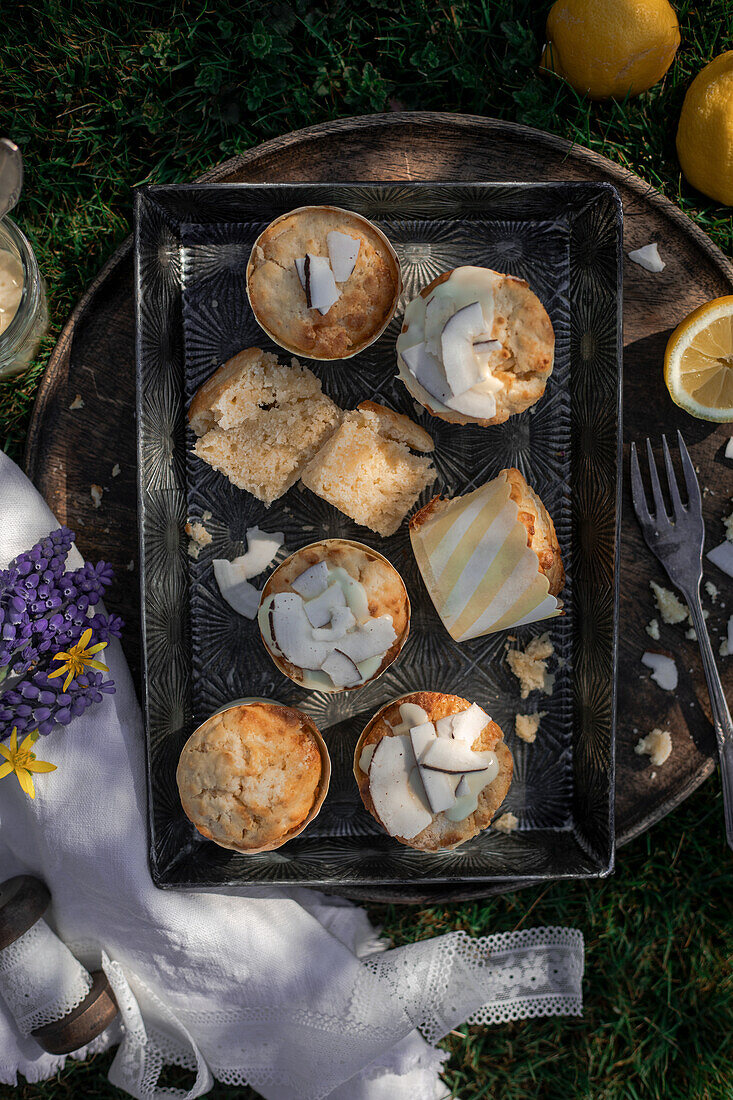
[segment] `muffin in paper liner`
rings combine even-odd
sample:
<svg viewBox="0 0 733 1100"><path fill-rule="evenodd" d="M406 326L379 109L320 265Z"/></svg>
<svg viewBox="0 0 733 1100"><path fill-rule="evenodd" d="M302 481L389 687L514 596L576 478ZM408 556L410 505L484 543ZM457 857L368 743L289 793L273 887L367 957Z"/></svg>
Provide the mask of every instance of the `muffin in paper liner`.
<svg viewBox="0 0 733 1100"><path fill-rule="evenodd" d="M463 266L448 270L437 276L407 304L396 346L399 379L413 396L432 416L457 425L473 424L487 426L504 423L510 417L523 412L542 398L554 364L554 330L546 309L525 280L487 268ZM483 365L483 380L463 393L452 392L445 373L445 365L436 345L435 321L429 320L429 310L439 326L459 314L480 305L482 335L475 334L474 350L480 346L487 358ZM417 361L409 360L417 353Z"/></svg>
<svg viewBox="0 0 733 1100"><path fill-rule="evenodd" d="M476 751L490 750L496 757L496 775L477 795L475 807L464 817L452 820L443 813L427 813L432 818L418 834L408 838L391 833L380 817L372 797L369 770L373 754L383 737L398 735L402 716L399 710L402 704L411 703L423 708L428 721L434 721L470 708L469 700L459 696L431 691L418 691L405 694L382 704L365 727L355 745L353 761L353 773L364 807L381 826L400 843L408 847L428 852L453 850L489 827L506 797L512 782L514 763L500 726L488 715L486 725L473 745Z"/></svg>
<svg viewBox="0 0 733 1100"><path fill-rule="evenodd" d="M466 495L449 500L433 499L410 521L410 537L414 553L429 594L449 634L459 642L563 614L559 595L564 583L564 572L554 524L540 498L533 492L517 469L505 469L493 480Z"/></svg>
<svg viewBox="0 0 733 1100"><path fill-rule="evenodd" d="M409 635L411 616L410 600L404 581L392 563L375 549L353 540L341 539L324 539L300 548L279 564L268 579L263 589L258 614L258 623L262 642L279 671L297 684L309 690L333 693L358 690L382 675L398 657ZM336 686L323 671L294 664L284 656L272 635L269 608L273 595L294 591L291 584L310 567L324 561L331 567L345 569L352 579L363 584L370 618L390 615L396 636L383 653L364 663L362 681L349 686Z"/></svg>
<svg viewBox="0 0 733 1100"><path fill-rule="evenodd" d="M302 711L270 700L252 696L221 708L192 732L181 753L176 778L183 809L199 833L219 846L250 855L275 850L298 835L318 816L330 786L331 761L324 739L312 719ZM263 811L263 800L269 792L273 804Z"/></svg>
<svg viewBox="0 0 733 1100"><path fill-rule="evenodd" d="M349 359L364 350L379 338L395 314L402 287L399 259L389 240L380 228L361 214L328 204L298 207L278 216L264 229L255 242L246 268L246 293L256 321L270 338L286 351L318 361ZM342 282L339 299L324 314L304 307L303 288L296 273L295 258L314 251L319 257L327 255L325 238L330 229L359 239L362 246L352 275Z"/></svg>

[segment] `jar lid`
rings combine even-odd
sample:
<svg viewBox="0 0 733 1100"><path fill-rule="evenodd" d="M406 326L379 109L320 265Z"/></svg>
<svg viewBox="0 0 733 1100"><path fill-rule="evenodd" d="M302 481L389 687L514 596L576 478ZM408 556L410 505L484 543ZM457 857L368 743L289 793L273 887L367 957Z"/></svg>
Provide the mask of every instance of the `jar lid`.
<svg viewBox="0 0 733 1100"><path fill-rule="evenodd" d="M0 884L0 950L3 950L25 933L41 918L50 904L51 896L45 884L38 878L28 875L19 875Z"/></svg>

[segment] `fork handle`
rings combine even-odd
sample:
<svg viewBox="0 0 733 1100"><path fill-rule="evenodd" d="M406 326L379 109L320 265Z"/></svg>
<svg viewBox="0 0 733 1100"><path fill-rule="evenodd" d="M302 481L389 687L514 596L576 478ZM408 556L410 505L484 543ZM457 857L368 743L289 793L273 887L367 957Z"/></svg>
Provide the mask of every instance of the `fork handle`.
<svg viewBox="0 0 733 1100"><path fill-rule="evenodd" d="M713 723L717 743L722 781L725 825L728 845L733 850L733 721L726 701L714 656L703 612L698 585L698 589L689 594L685 593L701 653L704 672L709 693Z"/></svg>

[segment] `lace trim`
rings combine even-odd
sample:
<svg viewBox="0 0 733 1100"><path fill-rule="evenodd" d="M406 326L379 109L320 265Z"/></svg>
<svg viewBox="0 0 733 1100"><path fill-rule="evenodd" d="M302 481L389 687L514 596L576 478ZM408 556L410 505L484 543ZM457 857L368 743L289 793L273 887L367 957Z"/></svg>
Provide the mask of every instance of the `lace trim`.
<svg viewBox="0 0 733 1100"><path fill-rule="evenodd" d="M171 1011L140 979L136 979L162 1020L170 1024L172 1030L178 1033L176 1037L158 1028L145 1025L135 996L119 964L102 952L102 967L110 982L119 1007L125 1033L109 1072L109 1081L139 1100L191 1100L206 1093L213 1084L212 1075L192 1036ZM196 1075L190 1090L176 1088L158 1089L157 1084L164 1065L173 1064L192 1070Z"/></svg>
<svg viewBox="0 0 733 1100"><path fill-rule="evenodd" d="M583 938L579 930L550 927L524 930L473 939L462 931L448 934L436 945L435 941L422 941L365 959L364 968L390 987L417 1029L433 1044L459 1022L492 1023L538 1015L579 1014L582 1010L581 982L584 964ZM355 1008L361 1012L372 995L371 989L359 988L354 994Z"/></svg>
<svg viewBox="0 0 733 1100"><path fill-rule="evenodd" d="M398 1078L415 1071L415 1052L425 1081L436 1080L430 1097L439 1095L438 1072L442 1052L427 1048L420 1053L417 1029L431 1045L460 1022L489 1023L541 1015L578 1014L582 1009L583 938L575 929L541 928L474 939L462 931L374 954L363 960L350 998L335 997L330 1016L327 1004L256 1005L218 1012L173 1011L134 973L126 977L120 965L102 953L102 964L117 998L121 1021L97 1040L101 1047L122 1039L109 1074L111 1082L139 1100L192 1100L210 1089L214 1075L220 1082L309 1100L366 1095L366 1082L394 1073ZM274 1020L286 1029L299 1029L306 1052L309 1029L328 1033L314 1038L314 1050L334 1050L316 1062L304 1055L284 1058ZM183 1066L196 1075L190 1090L157 1087L165 1064ZM7 957L1 955L2 973L17 973L18 960L39 959L47 971L48 953L39 954L30 943ZM397 1001L405 1016L380 1008ZM155 1023L146 1025L135 993ZM61 942L46 928L55 951ZM199 1039L207 1053L206 1060L198 1044ZM81 965L67 952L76 968Z"/></svg>
<svg viewBox="0 0 733 1100"><path fill-rule="evenodd" d="M0 953L0 991L22 1034L28 1036L37 1028L61 1019L82 1003L91 990L92 977L42 918L25 933Z"/></svg>

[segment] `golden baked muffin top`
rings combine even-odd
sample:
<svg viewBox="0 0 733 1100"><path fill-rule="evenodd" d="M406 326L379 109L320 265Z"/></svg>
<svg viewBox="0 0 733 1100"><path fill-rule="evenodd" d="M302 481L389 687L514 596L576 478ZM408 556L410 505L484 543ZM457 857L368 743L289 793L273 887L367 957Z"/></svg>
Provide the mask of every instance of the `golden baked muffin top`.
<svg viewBox="0 0 733 1100"><path fill-rule="evenodd" d="M541 398L554 365L554 329L543 304L523 279L486 268L466 266L444 272L423 289L407 306L397 342L399 377L411 393L433 415L456 424L478 424L484 426L504 423L510 416L523 412ZM482 309L483 319L473 336L463 333L481 351L482 379L463 393L453 393L445 371L443 335L439 330L458 312L465 312L465 307ZM424 349L425 354L414 357L417 349Z"/></svg>
<svg viewBox="0 0 733 1100"><path fill-rule="evenodd" d="M321 359L335 359L348 356L367 344L379 332L393 312L399 288L399 272L395 262L377 231L358 216L329 207L307 207L275 222L265 230L256 243L248 268L248 295L256 318L278 343L290 350ZM294 260L310 255L329 258L327 236L332 230L359 240L359 249L354 268L347 280L336 284L341 295L325 314L309 306Z"/></svg>
<svg viewBox="0 0 733 1100"><path fill-rule="evenodd" d="M308 568L320 561L326 561L331 568L342 567L366 589L369 616L375 618L390 614L398 639L404 633L409 621L409 603L404 583L396 569L377 553L362 545L339 539L326 539L298 550L280 566L267 582L264 595L290 590L292 582Z"/></svg>
<svg viewBox="0 0 733 1100"><path fill-rule="evenodd" d="M404 644L409 630L410 606L406 588L399 574L390 563L375 551L361 544L339 539L326 539L300 549L278 567L266 582L262 595L258 619L264 644L280 669L293 680L309 688L330 691L358 688L380 675L395 659ZM301 610L293 612L301 618L305 634L300 646L291 640L292 651L277 632L276 603L289 600L299 603ZM311 618L311 608L321 600L327 600L332 588L341 588L344 596L333 606L322 610L322 619ZM348 656L354 668L346 667L344 679L339 679L338 659L336 669L325 659L333 649ZM303 656L297 655L300 648L317 642L318 654L313 650L314 664L307 660L310 650ZM304 589L301 582L305 574L313 579L316 589ZM324 629L311 629L316 620Z"/></svg>
<svg viewBox="0 0 733 1100"><path fill-rule="evenodd" d="M223 847L245 852L279 845L307 818L319 795L323 768L321 754L308 717L295 709L272 703L255 703L233 707L212 717L193 733L184 746L177 769L176 778L184 811L200 833Z"/></svg>
<svg viewBox="0 0 733 1100"><path fill-rule="evenodd" d="M460 821L451 821L444 812L433 815L433 820L428 826L411 838L395 837L401 843L420 850L434 851L456 847L488 827L507 794L511 783L513 771L513 757L503 738L503 732L497 723L490 719L469 747L474 752L492 752L497 756L498 768L497 776L480 792L476 810ZM361 754L367 746L376 745L384 738L396 736L401 723L400 707L406 703L413 703L425 711L429 721L435 723L443 718L469 709L472 704L463 697L435 692L416 692L395 700L377 712L357 743L354 761L354 772L362 799L366 808L383 827L371 796L369 774L360 767Z"/></svg>

